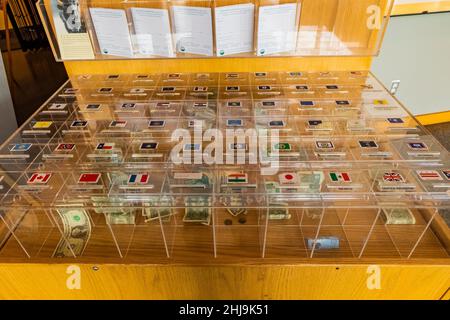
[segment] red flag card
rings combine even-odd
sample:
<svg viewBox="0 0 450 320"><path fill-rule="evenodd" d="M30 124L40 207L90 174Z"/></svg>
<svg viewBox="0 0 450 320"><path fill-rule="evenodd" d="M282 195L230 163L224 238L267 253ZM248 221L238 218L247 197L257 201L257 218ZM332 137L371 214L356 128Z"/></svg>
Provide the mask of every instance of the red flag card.
<svg viewBox="0 0 450 320"><path fill-rule="evenodd" d="M434 181L438 180L443 180L443 179L439 173L435 170L417 170L416 172L421 179L426 181L429 180L434 180Z"/></svg>
<svg viewBox="0 0 450 320"><path fill-rule="evenodd" d="M49 180L52 174L50 173L33 173L26 183L31 184L46 184Z"/></svg>
<svg viewBox="0 0 450 320"><path fill-rule="evenodd" d="M83 184L96 184L100 180L101 174L99 173L83 173L85 174L81 174L78 180L78 183Z"/></svg>
<svg viewBox="0 0 450 320"><path fill-rule="evenodd" d="M55 151L72 151L74 150L76 145L74 144L60 143L55 149Z"/></svg>

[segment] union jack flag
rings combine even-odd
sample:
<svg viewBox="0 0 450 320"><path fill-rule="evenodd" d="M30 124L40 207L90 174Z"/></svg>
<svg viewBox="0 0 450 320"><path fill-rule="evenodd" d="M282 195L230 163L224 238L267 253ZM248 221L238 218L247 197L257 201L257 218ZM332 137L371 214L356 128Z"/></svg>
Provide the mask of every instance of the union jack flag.
<svg viewBox="0 0 450 320"><path fill-rule="evenodd" d="M383 175L383 180L387 182L404 182L404 179L401 174L393 172L385 172Z"/></svg>

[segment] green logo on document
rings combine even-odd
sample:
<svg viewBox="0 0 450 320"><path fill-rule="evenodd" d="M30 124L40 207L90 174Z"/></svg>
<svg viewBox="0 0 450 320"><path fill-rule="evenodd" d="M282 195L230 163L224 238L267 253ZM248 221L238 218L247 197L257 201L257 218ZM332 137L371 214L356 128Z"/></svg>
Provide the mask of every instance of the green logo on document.
<svg viewBox="0 0 450 320"><path fill-rule="evenodd" d="M260 54L264 54L265 53L265 49L261 49L260 52Z"/></svg>
<svg viewBox="0 0 450 320"><path fill-rule="evenodd" d="M219 54L222 56L225 54L224 50L220 50Z"/></svg>
<svg viewBox="0 0 450 320"><path fill-rule="evenodd" d="M186 50L185 47L181 46L183 47L180 47L180 51L183 52Z"/></svg>
<svg viewBox="0 0 450 320"><path fill-rule="evenodd" d="M103 52L104 54L108 54L110 52L106 49L104 49Z"/></svg>

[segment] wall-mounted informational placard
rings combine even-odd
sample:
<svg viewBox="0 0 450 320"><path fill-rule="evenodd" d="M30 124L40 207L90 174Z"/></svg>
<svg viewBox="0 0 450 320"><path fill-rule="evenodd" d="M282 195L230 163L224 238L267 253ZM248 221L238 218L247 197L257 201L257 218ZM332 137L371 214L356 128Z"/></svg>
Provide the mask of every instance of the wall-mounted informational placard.
<svg viewBox="0 0 450 320"><path fill-rule="evenodd" d="M217 0L174 0L170 1L144 0L126 2L98 0L82 0L72 1L70 6L61 5L55 0L42 0L38 4L57 60L127 59L176 58L285 56L372 56L377 54L388 22L393 0L238 0L231 1ZM47 1L51 3L50 7L46 5Z"/></svg>

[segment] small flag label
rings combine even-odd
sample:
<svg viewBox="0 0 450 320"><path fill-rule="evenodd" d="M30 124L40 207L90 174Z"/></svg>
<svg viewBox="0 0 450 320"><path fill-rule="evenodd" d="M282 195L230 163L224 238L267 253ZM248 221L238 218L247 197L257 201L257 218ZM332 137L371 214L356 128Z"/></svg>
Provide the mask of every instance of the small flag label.
<svg viewBox="0 0 450 320"><path fill-rule="evenodd" d="M97 143L96 150L112 150L114 148L115 144L116 143L99 143L98 145Z"/></svg>
<svg viewBox="0 0 450 320"><path fill-rule="evenodd" d="M140 148L140 150L156 150L158 145L158 143L156 142L143 142L145 143L141 143Z"/></svg>
<svg viewBox="0 0 450 320"><path fill-rule="evenodd" d="M127 123L127 121L123 120L113 120L109 125L110 128L122 128L126 127Z"/></svg>
<svg viewBox="0 0 450 320"><path fill-rule="evenodd" d="M279 180L281 184L290 184L290 185L294 184L298 184L299 180L298 176L296 173L290 172L289 173L285 173L279 174Z"/></svg>
<svg viewBox="0 0 450 320"><path fill-rule="evenodd" d="M383 180L386 182L403 182L405 181L402 175L398 173L392 172L387 172L383 174Z"/></svg>
<svg viewBox="0 0 450 320"><path fill-rule="evenodd" d="M345 172L330 172L329 174L331 181L336 182L351 182L351 179L349 173Z"/></svg>
<svg viewBox="0 0 450 320"><path fill-rule="evenodd" d="M433 181L439 180L443 180L443 179L439 173L437 171L433 170L417 170L416 172L421 179L426 181L429 180L435 180Z"/></svg>
<svg viewBox="0 0 450 320"><path fill-rule="evenodd" d="M100 173L83 173L85 174L81 174L78 180L78 183L83 184L94 184L99 182L101 175Z"/></svg>
<svg viewBox="0 0 450 320"><path fill-rule="evenodd" d="M50 173L33 173L26 183L31 184L46 184L49 180L52 174Z"/></svg>
<svg viewBox="0 0 450 320"><path fill-rule="evenodd" d="M34 129L47 129L51 126L53 122L49 121L38 121L34 123L32 127Z"/></svg>
<svg viewBox="0 0 450 320"><path fill-rule="evenodd" d="M61 143L55 148L55 151L71 151L75 149L75 144L71 144Z"/></svg>
<svg viewBox="0 0 450 320"><path fill-rule="evenodd" d="M244 173L233 173L227 175L227 183L231 184L238 183L247 183L248 181L248 175Z"/></svg>
<svg viewBox="0 0 450 320"><path fill-rule="evenodd" d="M130 174L128 178L128 184L131 185L142 184L140 185L147 184L149 180L149 174L147 173L143 173L139 174Z"/></svg>
<svg viewBox="0 0 450 320"><path fill-rule="evenodd" d="M31 148L32 144L30 143L20 143L18 144L14 144L9 150L12 152L22 152L27 151Z"/></svg>

